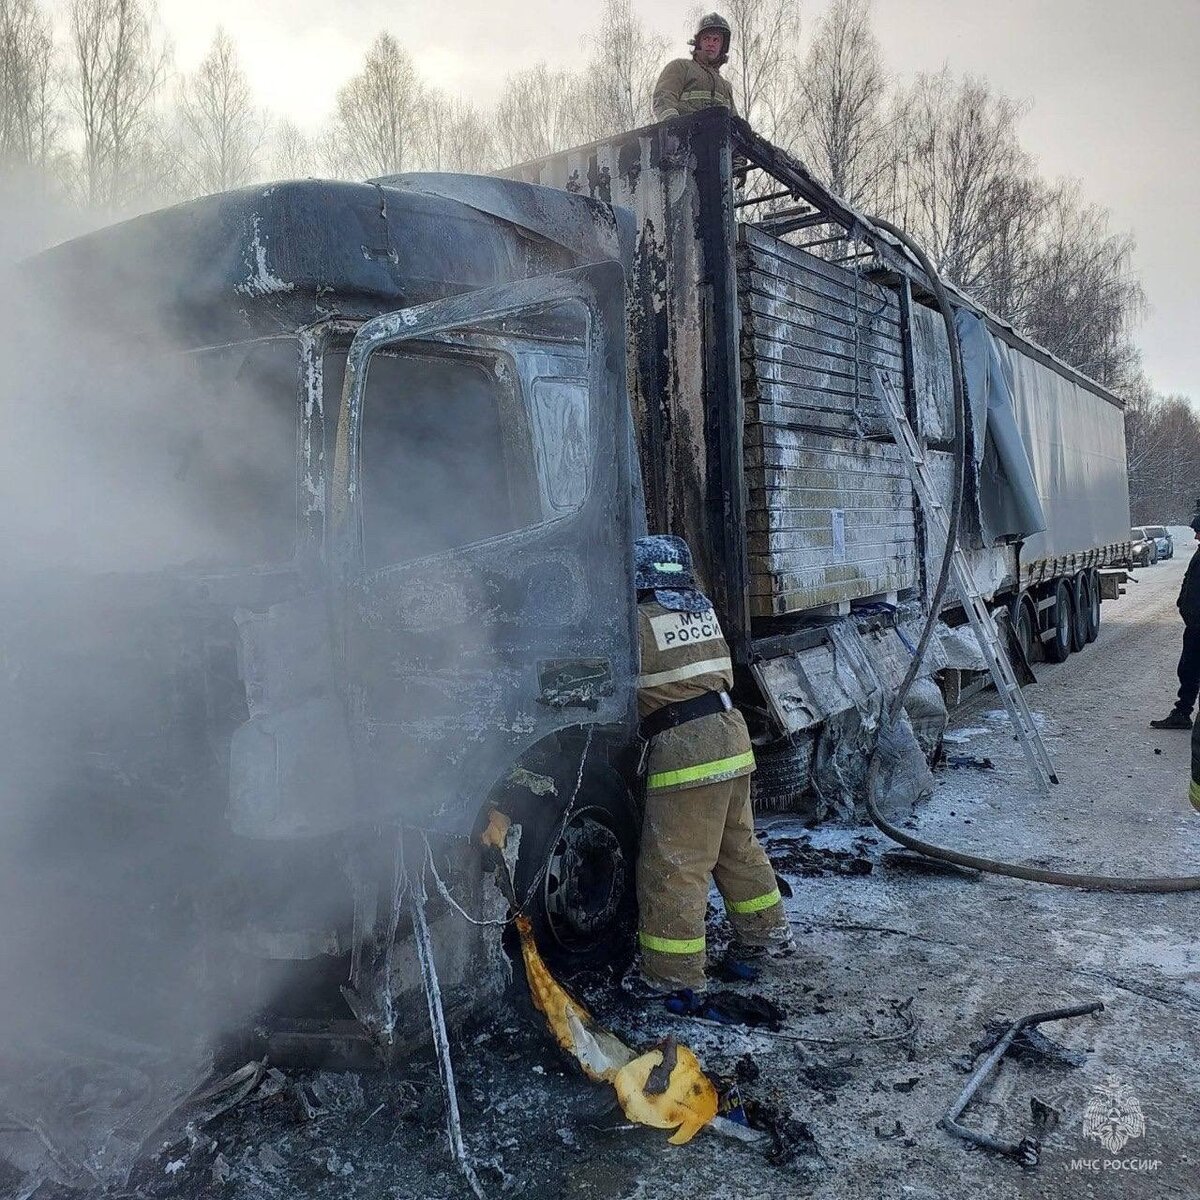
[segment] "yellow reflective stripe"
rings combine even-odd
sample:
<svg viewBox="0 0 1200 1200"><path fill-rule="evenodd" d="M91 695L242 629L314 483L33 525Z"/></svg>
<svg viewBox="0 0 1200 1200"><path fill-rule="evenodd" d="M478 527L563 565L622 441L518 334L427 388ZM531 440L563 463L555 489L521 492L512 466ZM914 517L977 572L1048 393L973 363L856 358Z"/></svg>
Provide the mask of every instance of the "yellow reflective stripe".
<svg viewBox="0 0 1200 1200"><path fill-rule="evenodd" d="M714 92L707 89L695 89L681 93L680 100L685 101L707 100L713 103L725 105L730 104L730 98L719 92Z"/></svg>
<svg viewBox="0 0 1200 1200"><path fill-rule="evenodd" d="M1191 803L1196 810L1200 812L1200 782L1191 779L1189 791L1189 796Z"/></svg>
<svg viewBox="0 0 1200 1200"><path fill-rule="evenodd" d="M638 687L643 688L678 682L704 674L726 672L732 674L732 665L729 656L710 659L669 670L642 675L638 676Z"/></svg>
<svg viewBox="0 0 1200 1200"><path fill-rule="evenodd" d="M658 952L670 954L685 954L704 953L706 946L705 937L689 939L675 939L663 938L643 932L639 932L639 942L643 948Z"/></svg>
<svg viewBox="0 0 1200 1200"><path fill-rule="evenodd" d="M730 913L747 914L759 912L771 907L781 902L781 892L776 888L768 893L755 898L743 901L725 901L726 908Z"/></svg>
<svg viewBox="0 0 1200 1200"><path fill-rule="evenodd" d="M648 777L647 786L650 789L669 787L691 782L700 782L704 780L754 766L754 756L752 750L742 754L685 768L653 774Z"/></svg>

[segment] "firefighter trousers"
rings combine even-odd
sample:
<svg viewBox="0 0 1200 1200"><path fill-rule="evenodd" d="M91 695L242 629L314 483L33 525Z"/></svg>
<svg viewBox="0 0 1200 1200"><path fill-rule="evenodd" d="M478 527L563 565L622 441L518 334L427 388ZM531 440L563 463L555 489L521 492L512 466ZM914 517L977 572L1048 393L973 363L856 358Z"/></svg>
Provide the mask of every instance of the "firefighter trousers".
<svg viewBox="0 0 1200 1200"><path fill-rule="evenodd" d="M710 876L715 879L737 939L752 945L768 946L784 937L786 925L774 871L754 832L749 774L735 778L670 792L648 794L637 871L639 932L644 974L654 982L675 987L705 987L705 918Z"/></svg>
<svg viewBox="0 0 1200 1200"><path fill-rule="evenodd" d="M1174 710L1190 718L1200 692L1200 625L1185 625L1181 655L1177 670L1180 685Z"/></svg>

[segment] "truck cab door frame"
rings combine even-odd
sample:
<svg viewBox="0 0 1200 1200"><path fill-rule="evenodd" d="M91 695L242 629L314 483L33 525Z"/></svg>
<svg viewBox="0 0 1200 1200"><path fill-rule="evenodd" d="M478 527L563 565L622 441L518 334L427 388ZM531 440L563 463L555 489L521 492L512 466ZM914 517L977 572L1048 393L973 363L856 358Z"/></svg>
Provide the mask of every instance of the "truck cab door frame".
<svg viewBox="0 0 1200 1200"><path fill-rule="evenodd" d="M624 275L618 263L604 263L473 292L376 317L360 327L347 355L334 462L329 545L334 594L335 658L342 676L365 820L408 822L461 831L473 822L488 792L527 751L564 732L594 725L618 727L629 736L635 723L636 633L631 542L636 535L624 329ZM587 310L588 482L586 500L567 516L545 516L531 526L392 567L367 564L363 532L363 429L371 356L410 343L451 342L451 335L573 302ZM456 615L424 612L420 621L409 619L416 595L433 595L446 579L450 590L470 597ZM470 694L470 729L456 739L453 697ZM420 811L385 792L403 779L423 795ZM461 626L472 652L485 643L492 658L444 652Z"/></svg>

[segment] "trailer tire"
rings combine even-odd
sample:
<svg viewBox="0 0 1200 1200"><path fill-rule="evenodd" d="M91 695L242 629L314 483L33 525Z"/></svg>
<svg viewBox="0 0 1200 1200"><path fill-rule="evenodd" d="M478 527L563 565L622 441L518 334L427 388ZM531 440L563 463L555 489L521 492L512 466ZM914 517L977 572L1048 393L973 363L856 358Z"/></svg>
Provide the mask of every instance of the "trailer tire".
<svg viewBox="0 0 1200 1200"><path fill-rule="evenodd" d="M1090 583L1085 572L1081 572L1070 584L1072 604L1072 618L1071 635L1073 652L1082 651L1088 643L1088 631L1090 604Z"/></svg>
<svg viewBox="0 0 1200 1200"><path fill-rule="evenodd" d="M1101 602L1100 581L1098 573L1094 570L1090 570L1085 573L1088 584L1087 634L1086 639L1089 644L1095 642L1099 633L1101 621Z"/></svg>
<svg viewBox="0 0 1200 1200"><path fill-rule="evenodd" d="M751 777L751 796L752 808L756 813L793 811L797 806L797 801L809 787L814 753L813 739L806 737L798 743L783 739L755 749L756 768Z"/></svg>
<svg viewBox="0 0 1200 1200"><path fill-rule="evenodd" d="M1064 663L1071 653L1073 642L1072 630L1074 622L1072 587L1064 580L1058 580L1055 592L1055 603L1052 610L1054 636L1042 643L1047 660L1053 663Z"/></svg>
<svg viewBox="0 0 1200 1200"><path fill-rule="evenodd" d="M1021 593L1011 602L1009 610L1010 624L1015 639L1024 655L1028 665L1033 665L1036 641L1035 633L1037 621L1035 608L1027 593Z"/></svg>
<svg viewBox="0 0 1200 1200"><path fill-rule="evenodd" d="M557 807L529 806L520 817L522 828L520 850L514 882L517 896L531 922L539 950L550 967L567 975L584 969L601 968L622 971L633 956L636 921L635 870L641 834L637 809L622 777L613 769L605 767L587 771L574 804Z"/></svg>

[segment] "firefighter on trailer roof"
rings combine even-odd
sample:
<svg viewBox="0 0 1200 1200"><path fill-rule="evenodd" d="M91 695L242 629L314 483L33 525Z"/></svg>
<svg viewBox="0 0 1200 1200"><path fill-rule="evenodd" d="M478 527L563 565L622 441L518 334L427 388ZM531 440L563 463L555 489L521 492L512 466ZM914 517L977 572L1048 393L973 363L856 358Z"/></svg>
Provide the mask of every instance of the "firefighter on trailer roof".
<svg viewBox="0 0 1200 1200"><path fill-rule="evenodd" d="M710 601L695 588L690 551L682 539L660 535L637 540L636 579L641 660L638 688L639 729L649 743L646 771L646 808L637 873L642 983L652 991L704 990L706 983L705 916L710 876L715 879L734 931L728 960L754 969L769 957L790 953L794 948L773 869L754 832L749 779L755 760L745 722L729 698L733 677L729 650Z"/></svg>
<svg viewBox="0 0 1200 1200"><path fill-rule="evenodd" d="M724 106L737 115L731 84L720 73L720 67L727 61L732 32L728 22L718 14L714 13L702 19L691 42L693 49L691 57L673 60L663 69L653 93L652 106L654 118L659 121L680 115L689 114L710 106Z"/></svg>

